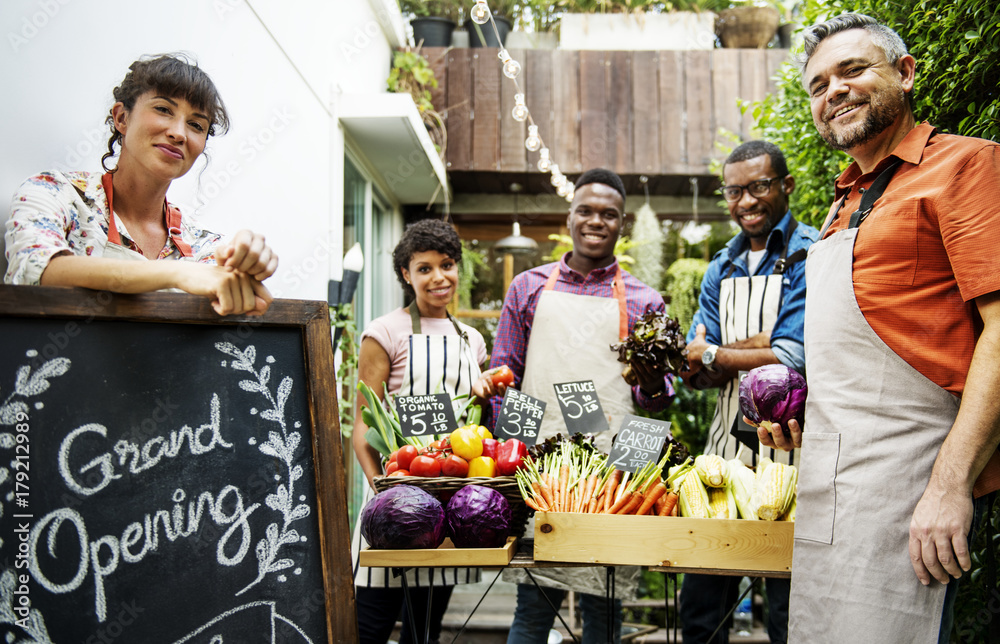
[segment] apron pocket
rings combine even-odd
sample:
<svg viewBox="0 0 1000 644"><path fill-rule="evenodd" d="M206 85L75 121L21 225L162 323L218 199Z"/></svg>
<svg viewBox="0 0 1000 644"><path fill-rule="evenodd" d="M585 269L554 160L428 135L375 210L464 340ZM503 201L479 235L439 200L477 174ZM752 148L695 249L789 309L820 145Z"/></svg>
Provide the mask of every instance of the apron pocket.
<svg viewBox="0 0 1000 644"><path fill-rule="evenodd" d="M808 432L803 434L799 466L798 491L798 504L795 525L795 539L802 539L832 545L836 505L836 479L841 437L839 433L812 433Z"/></svg>

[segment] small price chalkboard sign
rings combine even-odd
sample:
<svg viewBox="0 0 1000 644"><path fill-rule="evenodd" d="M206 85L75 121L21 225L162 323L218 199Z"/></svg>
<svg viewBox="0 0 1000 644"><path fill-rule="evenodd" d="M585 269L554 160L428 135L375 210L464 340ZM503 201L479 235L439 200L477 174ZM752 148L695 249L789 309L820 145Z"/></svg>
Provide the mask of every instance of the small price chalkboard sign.
<svg viewBox="0 0 1000 644"><path fill-rule="evenodd" d="M608 421L604 413L597 394L594 382L589 380L563 383L557 383L553 385L566 426L569 435L580 433L600 433L609 430Z"/></svg>
<svg viewBox="0 0 1000 644"><path fill-rule="evenodd" d="M400 420L400 428L403 436L422 436L449 433L456 429L457 425L450 396L446 393L425 395L396 396L394 400Z"/></svg>
<svg viewBox="0 0 1000 644"><path fill-rule="evenodd" d="M496 435L497 439L517 438L529 446L536 443L546 405L544 401L525 394L508 386L504 398L496 425Z"/></svg>
<svg viewBox="0 0 1000 644"><path fill-rule="evenodd" d="M670 434L671 423L632 415L626 415L612 447L609 459L612 465L620 470L636 473L646 464L655 461L659 455L667 438Z"/></svg>

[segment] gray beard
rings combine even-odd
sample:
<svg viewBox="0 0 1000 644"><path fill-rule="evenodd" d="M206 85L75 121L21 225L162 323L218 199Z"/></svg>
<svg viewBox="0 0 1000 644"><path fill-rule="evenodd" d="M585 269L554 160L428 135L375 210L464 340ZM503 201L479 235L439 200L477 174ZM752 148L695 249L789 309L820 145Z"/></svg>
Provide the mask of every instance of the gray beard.
<svg viewBox="0 0 1000 644"><path fill-rule="evenodd" d="M842 151L848 151L853 148L868 142L875 138L893 124L901 112L906 100L905 94L900 87L898 95L890 94L891 90L884 90L871 95L868 105L870 109L868 114L864 121L858 126L840 134L836 133L828 122L823 121L818 129L821 136L832 148Z"/></svg>

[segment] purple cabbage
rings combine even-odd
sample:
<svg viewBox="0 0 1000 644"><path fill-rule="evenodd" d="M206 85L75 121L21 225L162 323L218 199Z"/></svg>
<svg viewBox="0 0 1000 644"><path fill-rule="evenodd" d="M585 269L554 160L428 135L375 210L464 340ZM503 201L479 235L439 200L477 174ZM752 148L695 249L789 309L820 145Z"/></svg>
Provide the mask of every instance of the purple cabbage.
<svg viewBox="0 0 1000 644"><path fill-rule="evenodd" d="M361 534L373 549L435 549L442 543L445 537L445 513L441 503L429 493L417 487L408 485L396 485L376 495L366 506L361 515Z"/></svg>
<svg viewBox="0 0 1000 644"><path fill-rule="evenodd" d="M795 419L802 425L807 391L806 381L798 372L782 364L769 364L751 370L740 382L739 391L740 409L755 427L763 427L770 432L774 423L780 424L785 429L789 420Z"/></svg>
<svg viewBox="0 0 1000 644"><path fill-rule="evenodd" d="M497 490L485 486L469 485L463 487L454 494L446 506L446 512L449 535L457 548L494 548L504 545L510 533L511 510L507 499Z"/></svg>

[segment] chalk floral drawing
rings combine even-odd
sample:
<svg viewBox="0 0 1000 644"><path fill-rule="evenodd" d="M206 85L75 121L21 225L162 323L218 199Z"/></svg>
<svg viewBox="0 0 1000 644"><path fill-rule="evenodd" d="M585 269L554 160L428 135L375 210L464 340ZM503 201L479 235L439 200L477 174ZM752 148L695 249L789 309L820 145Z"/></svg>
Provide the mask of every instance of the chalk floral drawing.
<svg viewBox="0 0 1000 644"><path fill-rule="evenodd" d="M60 357L49 360L33 371L30 364L20 366L16 371L14 389L0 405L0 425L16 426L30 418L30 408L25 400L40 395L50 387L49 379L64 375L72 365L69 359ZM23 638L16 641L32 644L51 644L42 614L37 609L29 609L27 617L14 613L16 577L12 570L5 570L0 576L0 626L17 627L23 631ZM0 487L10 486L12 490L0 492L0 517L4 516L6 503L14 500L14 485L17 474L10 469L27 469L26 461L16 458L10 462L10 468L0 465ZM0 447L13 450L17 442L14 432L0 431ZM26 351L26 357L34 360L39 355L35 349ZM0 549L5 544L0 537ZM41 403L36 403L36 408L40 408Z"/></svg>
<svg viewBox="0 0 1000 644"><path fill-rule="evenodd" d="M293 381L289 376L282 378L273 395L270 388L271 364L275 361L271 355L267 357L263 366L258 370L256 366L256 347L250 344L244 351L229 342L219 342L214 345L220 351L231 357L227 365L234 370L249 372L254 378L241 380L238 385L245 391L261 394L271 407L260 411L253 409L250 413L258 413L261 418L278 424L280 431L270 430L266 441L259 444L258 448L263 454L277 458L284 463L287 473L287 483L279 483L275 491L266 496L265 502L273 511L281 513L283 520L280 526L277 522L269 524L265 531L265 537L257 543L258 577L235 595L240 595L259 583L270 573L276 573L294 566L296 561L287 557L280 557L281 547L304 540L290 524L310 515L310 507L305 503L296 504L294 492L295 483L303 476L302 466L295 464L297 452L301 442L300 432L289 429L285 411L285 405L292 389Z"/></svg>

